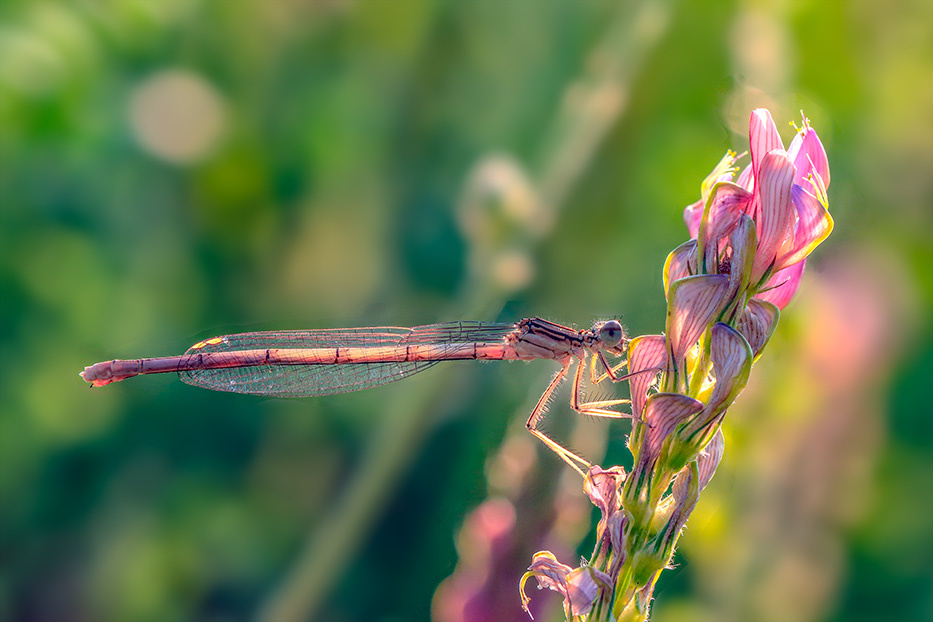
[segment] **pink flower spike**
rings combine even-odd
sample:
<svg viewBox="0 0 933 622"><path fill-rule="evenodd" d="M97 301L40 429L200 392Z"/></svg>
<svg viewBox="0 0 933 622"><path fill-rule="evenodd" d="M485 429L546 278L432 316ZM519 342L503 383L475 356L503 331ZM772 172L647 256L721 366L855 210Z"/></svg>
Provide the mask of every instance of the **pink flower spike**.
<svg viewBox="0 0 933 622"><path fill-rule="evenodd" d="M771 337L776 327L780 312L777 306L769 302L753 297L748 303L737 323L737 329L747 339L755 358L759 355Z"/></svg>
<svg viewBox="0 0 933 622"><path fill-rule="evenodd" d="M773 267L777 257L781 256L793 242L793 229L796 217L791 195L795 170L786 153L781 150L776 150L769 153L763 158L760 171L758 190L761 202L761 213L758 222L758 247L752 272L752 283L757 283L767 271Z"/></svg>
<svg viewBox="0 0 933 622"><path fill-rule="evenodd" d="M655 382L657 374L645 373L637 373L642 371L666 366L667 360L666 339L661 335L649 335L635 338L629 343L628 358L629 371L631 375L630 381L630 391L632 403L632 413L634 417L644 419L643 415L648 390Z"/></svg>
<svg viewBox="0 0 933 622"><path fill-rule="evenodd" d="M799 287L806 264L806 259L789 266L773 274L764 286L754 297L769 302L782 309L793 299Z"/></svg>
<svg viewBox="0 0 933 622"><path fill-rule="evenodd" d="M699 339L725 305L729 287L729 277L725 275L699 275L678 280L671 285L666 326L674 364L678 369L682 365L686 353Z"/></svg>

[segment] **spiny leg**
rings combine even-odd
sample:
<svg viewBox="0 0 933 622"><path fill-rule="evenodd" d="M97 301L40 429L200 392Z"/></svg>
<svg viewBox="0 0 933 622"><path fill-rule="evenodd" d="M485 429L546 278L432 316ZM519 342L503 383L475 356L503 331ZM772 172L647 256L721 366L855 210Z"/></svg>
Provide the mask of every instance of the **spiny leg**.
<svg viewBox="0 0 933 622"><path fill-rule="evenodd" d="M648 368L620 375L616 375L620 369L628 364L628 360L624 360L616 365L611 366L606 359L603 352L599 350L592 360L591 371L591 378L596 385L608 378L615 382L619 382L644 373L658 373L667 370L663 367L658 367ZM605 372L597 378L595 377L596 371L596 363L597 357Z"/></svg>
<svg viewBox="0 0 933 622"><path fill-rule="evenodd" d="M592 465L576 454L565 448L538 429L538 425L543 419L546 413L549 400L552 394L567 374L572 359L568 358L544 391L526 422L526 429L540 440L576 471L585 477L586 473L577 465L582 465L588 470Z"/></svg>
<svg viewBox="0 0 933 622"><path fill-rule="evenodd" d="M591 372L591 381L595 384L599 384L608 378L617 383L622 377L617 373L627 365L628 361L623 359L622 361L614 365L610 365L601 351L592 357ZM597 363L601 363L604 372L597 377Z"/></svg>
<svg viewBox="0 0 933 622"><path fill-rule="evenodd" d="M610 365L602 351L598 351L591 360L591 379L594 384L599 384L607 378L609 378L614 382L618 382L629 378L632 374L617 375L620 370L627 365L628 361L624 359L616 365ZM598 360L600 362L605 372L597 378L596 375L596 364Z"/></svg>
<svg viewBox="0 0 933 622"><path fill-rule="evenodd" d="M570 405L576 411L582 414L608 418L633 418L628 414L607 409L615 405L630 403L630 399L620 399L586 402L582 402L582 382L586 365L585 356L580 358L574 377ZM600 358L608 372L609 368L604 358ZM591 364L591 375L593 375L595 366Z"/></svg>

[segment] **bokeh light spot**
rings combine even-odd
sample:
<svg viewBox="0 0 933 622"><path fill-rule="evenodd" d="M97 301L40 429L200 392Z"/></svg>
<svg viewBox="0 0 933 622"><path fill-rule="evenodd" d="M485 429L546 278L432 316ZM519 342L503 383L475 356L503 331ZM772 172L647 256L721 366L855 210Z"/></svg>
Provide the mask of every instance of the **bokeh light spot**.
<svg viewBox="0 0 933 622"><path fill-rule="evenodd" d="M224 103L217 91L200 76L183 70L167 70L145 80L136 88L131 97L129 111L130 124L134 135L143 149L160 159L177 164L190 164L202 160L209 155L219 143L228 128Z"/></svg>

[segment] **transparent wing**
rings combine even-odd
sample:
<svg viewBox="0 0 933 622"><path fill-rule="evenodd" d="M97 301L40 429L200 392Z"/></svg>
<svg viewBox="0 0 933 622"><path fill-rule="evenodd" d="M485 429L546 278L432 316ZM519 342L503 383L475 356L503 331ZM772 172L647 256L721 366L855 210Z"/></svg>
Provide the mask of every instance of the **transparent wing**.
<svg viewBox="0 0 933 622"><path fill-rule="evenodd" d="M259 364L210 369L198 368L196 356L207 353L229 353L232 359L239 352L272 349L340 348L420 345L439 345L470 342L491 343L500 341L515 329L517 325L485 322L451 322L410 328L392 327L255 332L216 337L197 344L187 351L178 376L186 383L214 390L284 397L308 397L356 391L397 381L424 370L444 359L442 347L436 360L293 365Z"/></svg>

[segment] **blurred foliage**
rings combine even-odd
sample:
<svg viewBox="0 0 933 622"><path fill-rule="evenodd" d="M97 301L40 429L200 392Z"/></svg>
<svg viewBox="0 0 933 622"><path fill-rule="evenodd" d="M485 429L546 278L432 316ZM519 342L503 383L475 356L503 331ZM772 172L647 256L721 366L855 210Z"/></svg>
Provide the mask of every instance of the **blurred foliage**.
<svg viewBox="0 0 933 622"><path fill-rule="evenodd" d="M622 314L632 334L659 332L664 318L660 274L665 255L686 237L680 214L725 148L743 149L748 111L766 104L780 124L804 108L830 154L835 233L810 261L809 277L731 416L726 458L683 539L677 568L661 579L653 620L917 620L933 618L933 437L924 384L933 372L931 305L933 301L933 5L927 2L791 2L437 1L6 0L0 11L0 620L240 620L274 613L295 592L295 615L312 620L428 620L434 590L458 562L453 538L467 513L487 496L485 465L507 432L517 430L553 371L547 364L449 365L397 386L318 400L278 401L200 391L169 377L149 377L89 392L76 372L99 359L177 354L202 336L246 330L542 316L579 325ZM586 424L609 436L609 462L623 453L624 425ZM555 478L566 469L542 453L539 476ZM557 400L550 429L560 431L567 408ZM315 547L334 543L326 559Z"/></svg>

